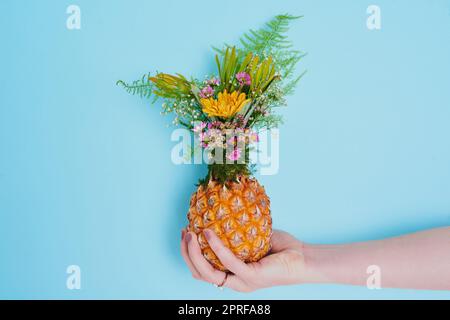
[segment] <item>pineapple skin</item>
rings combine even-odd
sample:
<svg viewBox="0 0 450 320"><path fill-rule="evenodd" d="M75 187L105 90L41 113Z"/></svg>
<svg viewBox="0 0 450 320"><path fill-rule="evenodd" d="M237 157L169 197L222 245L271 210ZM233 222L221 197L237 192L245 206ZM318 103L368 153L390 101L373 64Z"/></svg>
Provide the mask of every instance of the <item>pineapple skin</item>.
<svg viewBox="0 0 450 320"><path fill-rule="evenodd" d="M227 247L239 258L246 263L258 261L268 253L271 248L272 222L270 210L270 201L264 189L255 178L241 177L235 182L221 184L212 180L205 186L200 185L191 197L188 215L189 224L188 231L193 232L197 235L198 241L204 257L217 269L223 271L228 271L219 260L210 247L202 231L206 228L213 230Z"/></svg>

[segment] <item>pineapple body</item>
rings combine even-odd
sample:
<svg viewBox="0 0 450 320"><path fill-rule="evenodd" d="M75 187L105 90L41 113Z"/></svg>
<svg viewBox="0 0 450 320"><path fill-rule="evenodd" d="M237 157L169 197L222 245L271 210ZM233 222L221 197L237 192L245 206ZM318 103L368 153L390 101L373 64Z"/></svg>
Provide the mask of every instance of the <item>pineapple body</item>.
<svg viewBox="0 0 450 320"><path fill-rule="evenodd" d="M213 252L201 231L206 228L213 230L227 247L239 258L245 262L255 262L265 256L271 248L272 222L270 212L270 201L263 188L256 179L247 177L239 177L237 181L221 184L212 180L205 186L199 186L191 198L188 216L189 223L188 230L197 234L200 247L205 258L217 269L227 271Z"/></svg>

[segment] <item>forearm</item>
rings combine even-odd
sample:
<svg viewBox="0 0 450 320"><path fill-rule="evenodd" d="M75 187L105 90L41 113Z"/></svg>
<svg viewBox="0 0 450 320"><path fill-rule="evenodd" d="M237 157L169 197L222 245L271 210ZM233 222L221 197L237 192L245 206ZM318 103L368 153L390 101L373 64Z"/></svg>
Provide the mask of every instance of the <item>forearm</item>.
<svg viewBox="0 0 450 320"><path fill-rule="evenodd" d="M409 288L414 289L433 289L450 290L450 227L425 231L388 239L373 241L340 245L305 245L304 249L306 269L306 282L333 283L360 285L366 285L369 277L368 268L372 266L380 272L381 287Z"/></svg>

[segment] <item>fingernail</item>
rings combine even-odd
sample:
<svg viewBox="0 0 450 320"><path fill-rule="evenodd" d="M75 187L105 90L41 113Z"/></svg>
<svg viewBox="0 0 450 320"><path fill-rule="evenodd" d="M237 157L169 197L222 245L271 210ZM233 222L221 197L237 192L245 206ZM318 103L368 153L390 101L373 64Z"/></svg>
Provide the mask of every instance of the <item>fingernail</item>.
<svg viewBox="0 0 450 320"><path fill-rule="evenodd" d="M192 237L191 233L188 232L185 237L185 240L188 244L192 238Z"/></svg>
<svg viewBox="0 0 450 320"><path fill-rule="evenodd" d="M211 238L211 231L207 229L206 228L203 232L204 235L207 240L210 240Z"/></svg>

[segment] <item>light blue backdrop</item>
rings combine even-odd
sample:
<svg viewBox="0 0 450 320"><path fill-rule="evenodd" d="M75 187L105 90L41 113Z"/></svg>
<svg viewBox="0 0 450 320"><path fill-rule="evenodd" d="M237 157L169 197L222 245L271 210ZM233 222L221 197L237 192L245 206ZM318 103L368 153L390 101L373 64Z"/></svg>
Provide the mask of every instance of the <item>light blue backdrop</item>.
<svg viewBox="0 0 450 320"><path fill-rule="evenodd" d="M308 52L300 70L309 70L284 112L286 123L281 129L281 163L278 175L259 177L271 197L275 227L289 231L305 241L331 243L373 239L450 224L450 1L421 1L348 0L334 1L174 1L113 1L109 0L37 1L1 0L0 5L1 60L0 129L0 298L264 298L287 299L334 298L450 298L450 293L386 289L375 291L350 286L312 285L273 288L250 294L219 291L210 285L192 279L179 254L180 229L186 224L186 210L194 182L205 173L201 166L174 166L170 160L170 129L164 126L170 119L160 117L158 107L127 94L114 84L117 79L132 80L151 70L192 74L201 77L214 67L210 45L235 42L246 29L259 27L276 14L288 12L306 17L294 24L290 35L298 48ZM74 2L82 11L82 30L69 31L66 27L66 7ZM382 30L370 32L366 26L366 8L371 4L380 5L382 17ZM82 273L82 290L66 290L66 267L72 264L80 265Z"/></svg>

